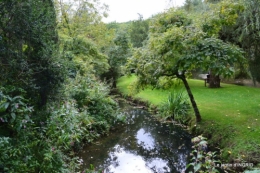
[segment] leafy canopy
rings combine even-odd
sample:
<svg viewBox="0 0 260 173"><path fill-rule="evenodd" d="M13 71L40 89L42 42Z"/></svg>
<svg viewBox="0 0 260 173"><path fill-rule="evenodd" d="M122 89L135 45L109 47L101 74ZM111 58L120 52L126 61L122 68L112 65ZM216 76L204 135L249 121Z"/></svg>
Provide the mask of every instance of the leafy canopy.
<svg viewBox="0 0 260 173"><path fill-rule="evenodd" d="M138 85L142 87L146 85L158 86L161 78L168 80L174 78L178 78L182 80L190 98L196 117L197 122L201 121L201 117L197 106L190 88L186 79L187 76L190 71L195 68L201 68L212 71L216 75L230 76L233 71L232 66L237 62L244 60L243 53L239 48L224 42L216 37L210 37L210 34L204 32L202 28L198 25L194 25L192 20L185 11L173 9L170 9L168 12L161 14L154 18L151 27L149 38L146 47L141 48L136 50L132 59L129 60L129 67L136 68L136 73L138 77Z"/></svg>
<svg viewBox="0 0 260 173"><path fill-rule="evenodd" d="M183 74L195 68L202 68L206 70L211 69L218 75L230 76L233 72L232 68L235 62L244 61L243 53L239 48L228 43L224 43L221 39L208 37L206 33L200 28L195 26L184 11L172 9L165 13L158 16L154 20L151 27L151 31L147 46L145 48L141 49L134 54L134 57L137 61L136 68L137 66L137 74L141 76L142 80L152 84L152 83L156 83L161 76L170 76L175 77L179 74Z"/></svg>

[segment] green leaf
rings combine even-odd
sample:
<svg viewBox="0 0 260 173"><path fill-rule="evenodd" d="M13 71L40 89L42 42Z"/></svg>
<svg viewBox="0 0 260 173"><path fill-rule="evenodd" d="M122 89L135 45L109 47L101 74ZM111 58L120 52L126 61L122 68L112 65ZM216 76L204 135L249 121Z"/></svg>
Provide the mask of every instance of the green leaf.
<svg viewBox="0 0 260 173"><path fill-rule="evenodd" d="M10 103L8 102L4 102L6 103L2 103L0 106L0 112L5 112L8 107L9 107Z"/></svg>
<svg viewBox="0 0 260 173"><path fill-rule="evenodd" d="M194 172L196 172L201 169L201 163L200 163L194 166Z"/></svg>
<svg viewBox="0 0 260 173"><path fill-rule="evenodd" d="M203 157L203 155L202 154L198 154L197 158L199 159Z"/></svg>
<svg viewBox="0 0 260 173"><path fill-rule="evenodd" d="M12 112L11 115L12 119L15 120L16 118L16 114Z"/></svg>

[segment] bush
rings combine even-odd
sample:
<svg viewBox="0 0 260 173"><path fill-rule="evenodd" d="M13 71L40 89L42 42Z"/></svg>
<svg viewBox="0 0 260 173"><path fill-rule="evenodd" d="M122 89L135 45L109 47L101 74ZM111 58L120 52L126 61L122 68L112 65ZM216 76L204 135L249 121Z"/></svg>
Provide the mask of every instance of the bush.
<svg viewBox="0 0 260 173"><path fill-rule="evenodd" d="M26 127L27 123L32 123L31 118L31 114L34 108L30 106L26 103L29 102L21 96L16 96L12 97L3 93L0 90L0 125L6 125L7 128L13 136L17 134L22 128Z"/></svg>
<svg viewBox="0 0 260 173"><path fill-rule="evenodd" d="M92 77L85 77L78 75L77 75L75 79L71 79L66 89L67 96L73 99L75 99L77 107L81 113L81 111L86 111L92 116L94 120L106 123L107 124L114 124L117 120L119 113L118 105L109 95L109 88L106 86L101 82Z"/></svg>
<svg viewBox="0 0 260 173"><path fill-rule="evenodd" d="M189 112L191 108L190 103L189 105L188 99L186 95L184 95L183 90L179 90L181 91L177 91L170 93L166 101L163 102L158 108L158 116L164 120L171 119L182 122L186 121L189 117Z"/></svg>
<svg viewBox="0 0 260 173"><path fill-rule="evenodd" d="M194 149L191 154L192 158L191 159L191 163L188 164L186 172L189 171L189 173L214 173L219 172L216 166L221 164L219 160L216 160L217 154L216 156L216 152L210 152L212 151L207 152L207 146L208 144L206 140L207 139L202 136L197 136L192 139L193 147Z"/></svg>
<svg viewBox="0 0 260 173"><path fill-rule="evenodd" d="M37 127L32 123L27 123L23 128L19 130L15 137L0 137L0 150L1 154L0 159L0 167L2 167L2 171L0 168L0 171L13 173L18 172L51 172L49 173L58 172L69 172L69 170L73 171L72 167L69 168L67 165L68 163L72 165L71 159L65 155L65 153L53 144L56 139L51 138L45 134L45 129Z"/></svg>
<svg viewBox="0 0 260 173"><path fill-rule="evenodd" d="M79 149L86 143L90 143L102 134L107 133L111 126L119 121L124 121L124 115L120 114L117 103L108 95L110 89L94 78L90 78L78 76L70 81L65 87L66 94L62 94L60 100L49 101L45 108L40 110L34 110L28 105L26 100L21 96L9 96L0 92L0 129L6 130L5 134L1 131L0 144L0 172L51 172L77 172L80 166L74 151Z"/></svg>

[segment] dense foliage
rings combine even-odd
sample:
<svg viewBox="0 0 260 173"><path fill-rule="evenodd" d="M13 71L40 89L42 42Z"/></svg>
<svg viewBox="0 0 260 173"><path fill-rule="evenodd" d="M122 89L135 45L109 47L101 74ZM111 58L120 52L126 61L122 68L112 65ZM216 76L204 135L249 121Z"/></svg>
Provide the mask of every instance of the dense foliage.
<svg viewBox="0 0 260 173"><path fill-rule="evenodd" d="M56 30L56 18L53 3L51 0L45 1L31 1L33 2L25 1L9 1L1 1L0 6L1 10L0 15L1 20L0 25L0 34L1 50L0 55L1 57L0 62L1 66L0 71L2 75L0 78L2 86L8 86L6 92L12 96L18 95L23 93L29 99L40 106L46 105L47 97L56 93L56 90L64 79L62 67L63 68L62 62L57 55L57 46L58 36Z"/></svg>
<svg viewBox="0 0 260 173"><path fill-rule="evenodd" d="M240 3L240 12L238 13L238 17L236 23L232 26L227 27L223 27L220 32L221 38L228 41L238 45L246 52L245 56L248 60L249 68L247 69L240 68L240 73L238 73L238 77L244 77L244 78L248 77L248 72L255 83L260 82L259 69L260 61L259 54L260 28L259 17L260 11L259 7L260 3L258 0L253 0L251 1L242 1L242 3Z"/></svg>
<svg viewBox="0 0 260 173"><path fill-rule="evenodd" d="M113 41L114 44L109 47L107 52L108 56L108 62L110 66L109 70L105 73L103 73L102 77L110 83L112 83L112 85L115 89L116 87L116 81L120 75L122 75L123 66L124 66L126 62L128 57L130 57L131 53L131 47L129 38L126 32L120 31L118 31Z"/></svg>
<svg viewBox="0 0 260 173"><path fill-rule="evenodd" d="M61 1L55 3L51 0L45 1L0 1L1 12L0 33L1 50L0 55L1 76L0 91L0 172L75 172L79 170L79 163L75 154L85 143L89 143L101 135L106 133L117 121L122 121L123 117L118 110L118 105L109 95L110 89L99 80L99 76L109 69L108 57L100 51L110 40L101 38L96 29L98 28L111 34L100 20L95 4L80 0L77 13L68 13L67 9L69 5ZM88 21L82 27L79 22L84 20ZM94 23L90 28L85 26ZM58 22L57 28L56 18Z"/></svg>
<svg viewBox="0 0 260 173"><path fill-rule="evenodd" d="M260 81L259 74L260 59L259 54L259 0L247 1L187 0L184 7L176 9L172 8L145 21L140 14L138 20L120 24L115 23L105 24L100 20L107 15L107 6L102 4L97 0L1 0L0 5L0 139L0 172L74 172L80 170L74 152L81 148L82 144L91 142L99 136L106 133L115 122L125 119L119 112L117 103L109 96L110 88L101 80L110 81L116 88L116 81L126 68L137 75L139 88L149 85L160 88L160 82L165 81L170 84L173 78L178 78L184 83L198 122L202 119L200 113L187 81L193 69L198 69L211 74L210 87L219 87L220 77L231 77L236 70L237 76L251 76L254 81ZM190 107L181 95L170 95L167 103L162 106L161 112L165 118L174 117L185 117ZM249 68L244 57L248 60Z"/></svg>
<svg viewBox="0 0 260 173"><path fill-rule="evenodd" d="M209 87L220 87L219 82L220 84L219 75L231 76L234 70L233 69L236 63L240 62L241 63L245 62L243 55L243 51L237 47L225 42L219 38L217 34L221 28L222 25L230 25L235 22L236 19L234 13L219 12L223 15L216 16L214 15L203 23L197 23L187 12L180 9L171 9L168 11L158 15L153 19L150 25L150 34L146 46L137 50L132 59L129 60L129 68L136 68L136 71L139 78L139 86L150 85L157 86L161 78L171 80L174 78L178 78L182 80L189 96L196 116L197 122L201 120L200 114L186 78L193 69L200 68L206 71L209 71L211 76ZM229 9L233 8L233 4L223 3L220 8L224 7Z"/></svg>
<svg viewBox="0 0 260 173"><path fill-rule="evenodd" d="M149 26L148 20L144 20L142 15L140 13L139 15L139 19L134 21L133 20L130 26L129 25L130 30L129 33L131 41L131 42L133 45L133 47L141 47L143 46L143 42L147 39L148 36Z"/></svg>
<svg viewBox="0 0 260 173"><path fill-rule="evenodd" d="M241 30L240 43L242 44L242 48L246 51L247 55L247 59L249 60L249 69L251 73L252 77L254 81L260 82L260 70L259 72L260 66L260 51L259 47L260 41L260 20L259 22L260 14L260 3L258 0L254 0L252 1L244 1L245 5L245 9L243 13L241 14L240 18L242 26L241 25Z"/></svg>

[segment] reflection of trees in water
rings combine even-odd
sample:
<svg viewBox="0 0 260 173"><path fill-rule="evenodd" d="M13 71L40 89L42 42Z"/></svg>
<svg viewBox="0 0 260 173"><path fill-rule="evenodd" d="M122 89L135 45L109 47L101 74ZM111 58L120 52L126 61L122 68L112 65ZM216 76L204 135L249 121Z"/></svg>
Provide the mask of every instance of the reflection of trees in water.
<svg viewBox="0 0 260 173"><path fill-rule="evenodd" d="M190 140L190 136L182 130L177 127L170 129L171 126L157 122L151 117L147 113L138 111L133 111L132 116L130 115L129 119L134 123L129 125L129 133L131 133L131 137L128 138L122 143L126 150L132 153L138 153L138 155L142 156L147 163L150 163L158 158L160 158L166 162L168 167L174 172L177 172L184 169L186 165L187 157L190 152L191 144ZM153 140L154 142L152 147L147 147L145 142L138 144L138 140L136 137L136 133L141 129L143 129L145 133L149 135ZM173 130L178 131L172 134Z"/></svg>
<svg viewBox="0 0 260 173"><path fill-rule="evenodd" d="M91 150L95 152L90 153L96 158L100 158L96 162L91 163L91 160L84 160L87 168L89 164L98 165L102 165L103 168L112 165L115 167L119 166L120 162L117 157L117 154L123 150L129 153L133 154L137 156L141 156L150 168L154 170L154 172L159 172L155 166L158 159L165 162L166 164L171 170L170 172L179 172L185 168L187 159L186 158L190 151L191 145L190 138L188 134L184 131L175 127L169 126L166 124L162 124L156 121L145 111L138 109L128 112L127 120L128 124L119 127L118 130L113 132L109 136L99 140L100 145L88 147L86 150ZM141 129L144 134L148 137L152 139L153 145L148 145L140 139L138 144L137 133ZM94 151L97 147L101 151ZM155 165L148 165L154 161ZM168 172L167 169L162 172ZM175 133L172 133L174 129ZM89 155L85 157L89 157Z"/></svg>

